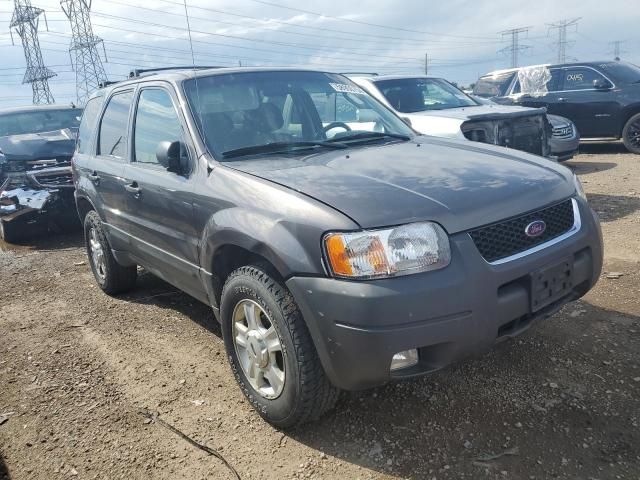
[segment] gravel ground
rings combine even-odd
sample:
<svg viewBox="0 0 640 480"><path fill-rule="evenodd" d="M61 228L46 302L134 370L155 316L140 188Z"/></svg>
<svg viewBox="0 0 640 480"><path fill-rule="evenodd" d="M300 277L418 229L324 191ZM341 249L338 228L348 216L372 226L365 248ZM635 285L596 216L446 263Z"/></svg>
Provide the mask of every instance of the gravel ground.
<svg viewBox="0 0 640 480"><path fill-rule="evenodd" d="M581 176L593 206L601 216L606 245L605 268L599 284L588 295L514 341L505 342L481 358L472 359L425 378L355 394L345 394L334 412L319 422L285 434L264 423L243 398L226 363L220 332L208 308L144 272L134 293L117 298L106 297L94 284L78 235L42 239L29 247L0 246L0 479L116 478L219 479L234 478L222 462L139 413L142 408L152 411L196 441L223 455L245 479L315 478L366 479L495 479L640 479L640 297L640 157L625 153L619 144L589 145L568 165Z"/></svg>

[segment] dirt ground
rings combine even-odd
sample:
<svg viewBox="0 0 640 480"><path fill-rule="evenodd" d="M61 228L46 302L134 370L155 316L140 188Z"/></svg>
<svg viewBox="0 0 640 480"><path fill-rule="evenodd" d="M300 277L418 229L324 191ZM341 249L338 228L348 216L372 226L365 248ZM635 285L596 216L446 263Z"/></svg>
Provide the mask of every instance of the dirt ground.
<svg viewBox="0 0 640 480"><path fill-rule="evenodd" d="M225 360L223 341L208 308L147 273L141 276L138 289L128 295L113 299L99 292L88 267L79 234L41 239L27 247L0 246L0 479L108 478L233 479L221 461L138 413L142 408L152 411L196 441L222 454L245 479L315 478L322 479L504 479L640 479L640 156L629 155L619 144L589 145L568 165L581 176L593 207L601 215L606 246L605 270L597 287L582 299L514 341L503 343L484 357L469 360L428 377L360 393L345 394L334 412L319 422L285 434L264 423L244 399Z"/></svg>

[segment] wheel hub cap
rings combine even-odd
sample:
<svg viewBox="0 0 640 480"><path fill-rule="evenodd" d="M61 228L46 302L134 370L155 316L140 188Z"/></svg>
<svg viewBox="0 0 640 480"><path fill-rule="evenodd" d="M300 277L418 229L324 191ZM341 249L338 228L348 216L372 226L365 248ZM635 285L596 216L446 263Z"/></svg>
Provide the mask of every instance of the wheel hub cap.
<svg viewBox="0 0 640 480"><path fill-rule="evenodd" d="M285 382L285 372L283 350L279 337L269 317L259 304L251 300L246 299L240 301L234 309L232 330L234 346L239 363L247 379L253 388L262 396L268 399L275 399L282 393Z"/></svg>
<svg viewBox="0 0 640 480"><path fill-rule="evenodd" d="M259 332L254 331L250 331L248 335L248 353L250 358L257 368L266 368L269 362L269 354L266 345Z"/></svg>

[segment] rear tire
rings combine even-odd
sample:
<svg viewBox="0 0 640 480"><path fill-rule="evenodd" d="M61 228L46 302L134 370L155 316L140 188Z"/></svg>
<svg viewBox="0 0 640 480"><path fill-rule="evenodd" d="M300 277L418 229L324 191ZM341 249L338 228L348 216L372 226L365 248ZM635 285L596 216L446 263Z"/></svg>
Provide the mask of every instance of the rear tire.
<svg viewBox="0 0 640 480"><path fill-rule="evenodd" d="M105 234L101 220L98 214L94 211L90 211L86 216L84 220L84 234L89 263L93 272L95 279L102 290L109 295L113 295L131 290L135 286L137 275L137 268L135 265L126 267L118 264L113 255Z"/></svg>
<svg viewBox="0 0 640 480"><path fill-rule="evenodd" d="M630 153L640 154L640 113L639 113L632 116L627 122L624 127L622 134L622 138L625 146Z"/></svg>
<svg viewBox="0 0 640 480"><path fill-rule="evenodd" d="M223 288L221 303L222 330L228 358L237 381L247 399L264 419L278 428L288 428L317 419L334 407L340 392L330 383L325 374L305 323L292 295L282 284L270 277L266 270L255 266L244 266L231 273Z"/></svg>

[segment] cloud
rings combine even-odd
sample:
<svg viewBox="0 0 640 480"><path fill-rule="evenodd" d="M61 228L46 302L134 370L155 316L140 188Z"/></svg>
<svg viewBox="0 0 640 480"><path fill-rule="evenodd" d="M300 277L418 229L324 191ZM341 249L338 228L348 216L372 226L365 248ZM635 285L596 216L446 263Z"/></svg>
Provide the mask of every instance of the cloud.
<svg viewBox="0 0 640 480"><path fill-rule="evenodd" d="M487 71L508 66L509 58L497 52L507 44L497 32L514 27L531 26L527 36L520 43L531 46L521 54L521 64L555 62L554 39L546 24L565 17L581 17L577 32L570 32L569 55L581 60L611 59L611 40L625 40L623 58L640 64L640 40L636 29L640 19L640 4L623 0L610 0L604 8L602 2L580 0L539 0L530 6L503 0L429 2L410 0L348 2L328 0L316 5L284 0L279 4L292 9L271 6L257 0L188 0L194 50L197 64L232 65L304 65L335 71L370 71L417 74L423 72L425 53L430 57L430 74L444 77L462 84L468 84ZM191 58L183 6L180 0L159 0L134 7L125 0L94 0L92 19L95 33L105 40L108 61L105 66L111 78L124 78L132 67L191 64ZM32 0L33 4L46 10L50 33L42 21L40 38L45 63L59 74L49 82L59 104L75 100L75 76L71 69L68 51L70 26L57 0ZM0 58L0 107L28 103L32 88L21 83L25 61L16 35L17 46L11 46L8 30L10 2L5 2L4 13L0 13Z"/></svg>

